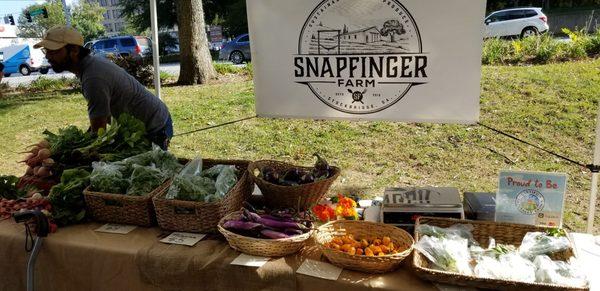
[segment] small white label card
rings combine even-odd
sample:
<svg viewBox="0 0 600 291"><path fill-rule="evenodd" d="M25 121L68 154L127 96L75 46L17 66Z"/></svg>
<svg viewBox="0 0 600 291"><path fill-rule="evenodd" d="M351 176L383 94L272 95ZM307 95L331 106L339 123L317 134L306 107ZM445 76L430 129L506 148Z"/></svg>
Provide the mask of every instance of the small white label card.
<svg viewBox="0 0 600 291"><path fill-rule="evenodd" d="M119 234L127 234L136 228L136 226L128 225L114 224L108 223L95 230L95 231L100 232L110 233Z"/></svg>
<svg viewBox="0 0 600 291"><path fill-rule="evenodd" d="M193 246L198 242L203 239L206 235L204 234L200 234L180 232L173 232L168 236L159 241L161 242L169 244L176 244L180 245Z"/></svg>
<svg viewBox="0 0 600 291"><path fill-rule="evenodd" d="M301 265L296 272L297 273L324 279L331 280L337 280L341 273L343 269L328 263L307 259Z"/></svg>
<svg viewBox="0 0 600 291"><path fill-rule="evenodd" d="M235 259L231 262L232 265L236 265L254 267L261 267L268 262L271 258L267 257L253 256L242 253Z"/></svg>

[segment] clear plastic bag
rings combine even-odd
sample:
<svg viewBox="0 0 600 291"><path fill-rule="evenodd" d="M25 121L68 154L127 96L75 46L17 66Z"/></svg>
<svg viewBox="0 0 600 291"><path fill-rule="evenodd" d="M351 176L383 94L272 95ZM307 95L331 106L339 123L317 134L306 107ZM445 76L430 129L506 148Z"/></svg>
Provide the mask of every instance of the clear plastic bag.
<svg viewBox="0 0 600 291"><path fill-rule="evenodd" d="M588 281L585 274L577 264L575 260L568 263L560 261L553 261L548 256L542 255L535 257L534 264L536 268L536 279L538 282L547 283L577 287L584 287L588 285Z"/></svg>
<svg viewBox="0 0 600 291"><path fill-rule="evenodd" d="M159 169L154 166L155 165L147 166L133 165L133 170L132 174L130 178L130 186L127 190L126 195L142 196L147 195L158 187L168 179L169 175L163 172Z"/></svg>
<svg viewBox="0 0 600 291"><path fill-rule="evenodd" d="M237 182L237 172L235 166L231 165L224 165L220 170L219 174L216 178L215 187L216 187L215 198L220 199L224 197L229 191Z"/></svg>
<svg viewBox="0 0 600 291"><path fill-rule="evenodd" d="M556 252L563 251L571 247L570 242L567 237L563 236L555 237L542 232L528 232L524 237L521 244L519 248L519 252L522 256L531 260L540 255L545 255L550 254Z"/></svg>
<svg viewBox="0 0 600 291"><path fill-rule="evenodd" d="M467 239L470 245L479 245L477 241L473 238L472 232L474 228L472 224L456 224L451 226L447 228L444 228L423 224L418 226L416 230L422 235L424 235L441 238L455 237L459 237Z"/></svg>
<svg viewBox="0 0 600 291"><path fill-rule="evenodd" d="M457 236L448 237L446 238L435 237L424 235L414 247L431 261L438 268L445 271L455 272L467 275L473 274L470 265L471 257L468 250L468 240Z"/></svg>
<svg viewBox="0 0 600 291"><path fill-rule="evenodd" d="M94 191L109 193L121 194L125 193L127 189L130 185L129 179L124 178L122 173L123 167L117 164L108 163L102 162L93 162L92 165L93 170L90 176L90 181L91 189Z"/></svg>
<svg viewBox="0 0 600 291"><path fill-rule="evenodd" d="M488 256L484 256L479 259L474 269L474 274L479 277L518 281L523 282L535 282L536 278L534 264L530 261L522 257L516 252L512 252L500 255L497 259L494 257Z"/></svg>

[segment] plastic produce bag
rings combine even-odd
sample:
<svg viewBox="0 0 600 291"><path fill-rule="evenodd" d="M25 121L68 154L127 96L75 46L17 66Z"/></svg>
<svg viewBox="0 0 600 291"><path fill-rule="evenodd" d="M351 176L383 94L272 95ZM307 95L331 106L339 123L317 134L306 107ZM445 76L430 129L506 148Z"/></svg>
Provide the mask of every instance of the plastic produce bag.
<svg viewBox="0 0 600 291"><path fill-rule="evenodd" d="M189 199L191 195L195 188L198 188L193 184L196 182L200 184L206 184L202 180L200 176L202 172L202 159L198 157L187 164L173 179L172 185L170 187L165 197L167 199L193 200L194 199ZM179 198L180 192L182 197L189 198L187 199ZM195 193L198 194L203 194L201 193Z"/></svg>
<svg viewBox="0 0 600 291"><path fill-rule="evenodd" d="M537 256L541 255L545 255L556 252L563 251L571 247L570 242L566 236L561 236L557 237L551 236L545 233L539 232L528 232L524 237L521 244L519 248L519 253L524 257L533 260Z"/></svg>
<svg viewBox="0 0 600 291"><path fill-rule="evenodd" d="M477 263L474 269L475 276L507 280L526 282L535 282L536 279L535 268L534 264L530 261L522 257L516 252L512 252L500 255L497 259L493 257L483 256Z"/></svg>
<svg viewBox="0 0 600 291"><path fill-rule="evenodd" d="M229 165L224 165L221 170L216 179L215 185L216 189L215 195L220 199L224 197L229 191L237 182L237 173L235 166Z"/></svg>
<svg viewBox="0 0 600 291"><path fill-rule="evenodd" d="M474 227L470 224L456 224L451 226L447 228L443 228L426 224L422 224L417 227L417 231L422 235L424 235L441 238L458 237L464 238L468 240L469 245L478 245L478 242L474 238L472 234Z"/></svg>
<svg viewBox="0 0 600 291"><path fill-rule="evenodd" d="M468 240L464 238L454 236L447 238L443 238L428 236L423 236L414 247L431 261L435 266L442 270L446 271L455 272L467 275L473 274L469 264L471 259L468 249Z"/></svg>
<svg viewBox="0 0 600 291"><path fill-rule="evenodd" d="M154 166L155 165L147 166L133 165L133 170L132 174L130 178L130 186L127 190L127 195L142 196L147 195L158 187L168 179L169 175L163 172L159 169Z"/></svg>
<svg viewBox="0 0 600 291"><path fill-rule="evenodd" d="M95 191L107 193L124 194L129 186L130 184L129 180L123 176L122 172L123 168L122 166L115 164L108 163L102 162L93 162L92 165L93 170L90 176L91 189Z"/></svg>
<svg viewBox="0 0 600 291"><path fill-rule="evenodd" d="M536 269L536 279L538 282L547 283L577 287L584 287L588 285L588 281L585 275L574 260L569 263L558 261L553 261L548 256L542 255L535 258L534 262Z"/></svg>

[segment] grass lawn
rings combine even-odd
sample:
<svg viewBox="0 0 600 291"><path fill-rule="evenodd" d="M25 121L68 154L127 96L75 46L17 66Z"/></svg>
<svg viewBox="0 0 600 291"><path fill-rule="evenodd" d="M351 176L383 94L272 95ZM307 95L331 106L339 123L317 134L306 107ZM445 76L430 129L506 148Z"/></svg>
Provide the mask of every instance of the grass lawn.
<svg viewBox="0 0 600 291"><path fill-rule="evenodd" d="M388 122L358 122L268 119L258 118L228 126L174 138L171 149L177 156L188 157L200 156L213 158L270 159L283 160L299 164L313 164L312 154L318 152L331 163L344 169L332 192L357 193L369 196L382 194L384 187L395 185L415 185L456 186L462 191L496 191L498 172L503 169L567 172L569 176L565 223L568 229L584 231L591 177L587 171L532 148L518 143L478 126L392 123ZM600 60L529 67L486 66L483 70L481 108L481 122L516 135L584 163L591 163L596 115L600 90ZM81 94L74 92L11 95L0 98L0 139L2 143L0 154L0 174L24 174L25 167L17 163L23 155L17 153L26 146L39 140L44 129L56 130L70 124L87 127L86 107ZM164 98L172 112L176 132L182 132L254 115L254 101L252 81L239 80L232 82L218 82L207 86L169 87L163 89ZM596 231L600 230L600 215L596 215Z"/></svg>

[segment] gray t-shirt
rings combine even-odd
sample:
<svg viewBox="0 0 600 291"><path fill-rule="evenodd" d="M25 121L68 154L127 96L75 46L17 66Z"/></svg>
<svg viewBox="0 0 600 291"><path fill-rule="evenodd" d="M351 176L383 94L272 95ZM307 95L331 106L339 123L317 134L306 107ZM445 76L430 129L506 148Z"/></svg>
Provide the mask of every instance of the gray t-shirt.
<svg viewBox="0 0 600 291"><path fill-rule="evenodd" d="M81 81L83 94L88 103L88 114L90 119L101 117L110 117L117 118L123 113L127 113L144 122L147 133L155 133L164 127L169 116L169 112L165 104L158 98L151 93L140 83L123 69L105 58L93 56L86 56L81 62Z"/></svg>

